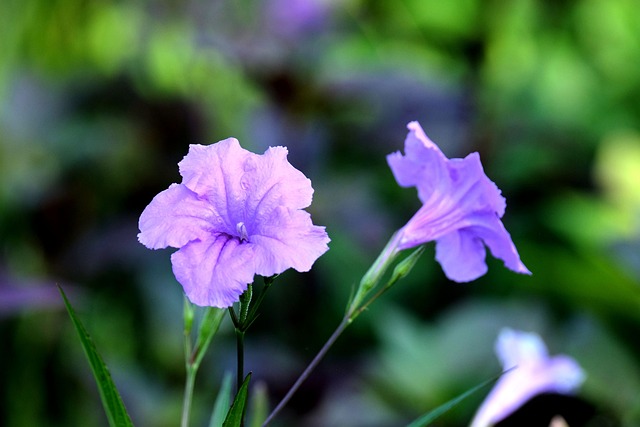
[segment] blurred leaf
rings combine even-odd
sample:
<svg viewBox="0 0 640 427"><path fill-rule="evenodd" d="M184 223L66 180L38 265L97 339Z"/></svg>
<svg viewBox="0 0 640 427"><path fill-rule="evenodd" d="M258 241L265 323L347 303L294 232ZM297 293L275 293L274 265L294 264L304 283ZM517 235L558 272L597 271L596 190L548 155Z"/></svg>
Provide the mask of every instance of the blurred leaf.
<svg viewBox="0 0 640 427"><path fill-rule="evenodd" d="M634 220L633 216L615 206L606 203L596 197L575 193L565 192L556 197L549 200L543 211L542 219L559 234L580 246L603 249L605 245L609 244L634 232Z"/></svg>
<svg viewBox="0 0 640 427"><path fill-rule="evenodd" d="M253 389L252 399L250 413L250 420L249 427L261 427L268 416L269 410L267 387L263 382L258 382Z"/></svg>
<svg viewBox="0 0 640 427"><path fill-rule="evenodd" d="M139 48L142 40L139 29L144 23L142 10L139 6L126 3L111 4L105 3L98 4L87 23L86 36L88 43L87 49L98 67L108 75L113 75L122 69L127 60L131 59Z"/></svg>
<svg viewBox="0 0 640 427"><path fill-rule="evenodd" d="M237 393L232 405L223 424L223 427L240 427L244 417L248 395L248 387L251 376L250 372L246 377Z"/></svg>
<svg viewBox="0 0 640 427"><path fill-rule="evenodd" d="M636 132L621 132L606 136L599 149L595 170L595 175L600 185L604 190L608 199L614 204L636 218L640 210L640 192L637 187L640 182L640 134Z"/></svg>
<svg viewBox="0 0 640 427"><path fill-rule="evenodd" d="M207 307L200 325L194 349L195 359L195 366L199 366L210 344L212 339L217 332L227 310L214 307Z"/></svg>
<svg viewBox="0 0 640 427"><path fill-rule="evenodd" d="M122 400L112 379L107 367L98 353L92 339L76 315L62 288L58 287L64 300L65 305L82 343L83 348L89 362L100 393L101 399L111 427L122 427L133 426Z"/></svg>
<svg viewBox="0 0 640 427"><path fill-rule="evenodd" d="M229 410L232 382L232 376L230 373L226 373L224 377L217 396L212 413L209 425L209 427L219 427L223 426L223 423Z"/></svg>
<svg viewBox="0 0 640 427"><path fill-rule="evenodd" d="M634 321L640 321L640 294L637 282L612 259L607 259L601 251L595 251L583 248L571 251L557 246L528 244L530 245L519 245L520 252L534 274L527 281L527 290L533 290L546 296L560 298L566 306L580 309L589 308L596 312L613 316L618 318L625 317Z"/></svg>

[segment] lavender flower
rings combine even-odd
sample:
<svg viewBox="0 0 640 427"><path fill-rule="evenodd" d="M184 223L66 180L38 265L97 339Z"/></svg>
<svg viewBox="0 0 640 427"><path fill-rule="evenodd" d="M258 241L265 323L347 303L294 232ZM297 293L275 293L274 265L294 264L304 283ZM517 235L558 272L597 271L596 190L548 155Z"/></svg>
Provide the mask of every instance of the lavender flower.
<svg viewBox="0 0 640 427"><path fill-rule="evenodd" d="M549 357L545 344L537 334L517 331L505 328L500 333L496 343L496 352L505 370L514 368L502 376L479 409L471 423L471 427L484 427L492 425L505 418L537 394L548 392L564 394L570 394L580 386L585 378L585 374L576 361L565 355L560 355Z"/></svg>
<svg viewBox="0 0 640 427"><path fill-rule="evenodd" d="M317 258L328 250L329 239L323 227L313 225L310 214L303 210L311 204L313 191L310 180L287 162L287 149L283 147L271 147L261 156L242 149L236 139L230 138L209 146L191 145L188 153L178 165L183 179L181 184L173 184L155 197L142 213L139 222L139 241L150 249L164 248L168 246L179 248L171 257L174 274L192 303L202 306L228 307L237 301L256 275L271 276L292 268L301 272L309 270Z"/></svg>
<svg viewBox="0 0 640 427"><path fill-rule="evenodd" d="M395 151L386 158L399 185L406 187L415 186L423 205L400 231L398 249L408 249L430 241L436 240L436 257L448 278L457 282L473 281L487 272L485 244L494 256L504 261L506 267L518 273L531 274L521 261L509 234L500 220L504 213L506 204L499 189L484 173L478 153L473 153L462 159L448 159L426 135L417 121L408 124L409 133L405 141L405 155Z"/></svg>

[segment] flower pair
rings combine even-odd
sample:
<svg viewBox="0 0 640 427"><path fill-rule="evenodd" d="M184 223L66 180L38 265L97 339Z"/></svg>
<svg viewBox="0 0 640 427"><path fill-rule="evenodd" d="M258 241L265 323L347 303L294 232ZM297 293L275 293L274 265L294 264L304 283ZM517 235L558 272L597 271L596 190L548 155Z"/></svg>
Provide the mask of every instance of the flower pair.
<svg viewBox="0 0 640 427"><path fill-rule="evenodd" d="M237 301L255 275L270 276L291 268L301 271L308 271L317 258L327 251L329 239L323 227L313 225L310 214L303 210L311 204L313 191L310 181L287 161L287 150L283 147L271 147L261 156L242 149L236 139L230 138L208 146L191 145L189 152L179 164L182 183L174 184L156 196L141 215L139 241L153 250L170 246L180 249L171 256L174 274L193 303L205 306L228 307ZM393 153L386 158L400 186L415 186L423 205L400 231L394 251L408 249L430 241L436 241L436 257L449 279L460 282L473 280L486 273L485 245L513 271L529 274L501 221L505 208L505 201L496 185L485 176L478 153L473 153L463 159L448 159L425 134L417 122L411 122L405 144L405 154Z"/></svg>

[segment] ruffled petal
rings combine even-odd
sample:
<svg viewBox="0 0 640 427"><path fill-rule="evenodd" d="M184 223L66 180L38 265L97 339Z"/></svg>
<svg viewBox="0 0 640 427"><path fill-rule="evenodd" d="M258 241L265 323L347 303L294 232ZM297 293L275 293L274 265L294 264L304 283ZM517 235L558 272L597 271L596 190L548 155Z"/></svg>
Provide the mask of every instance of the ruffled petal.
<svg viewBox="0 0 640 427"><path fill-rule="evenodd" d="M179 283L183 286L185 293L191 302L200 306L213 306L223 308L228 307L239 300L239 296L246 290L248 284L253 281L255 270L252 259L254 254L253 245L241 244L239 240L224 234L218 234L207 239L192 241L173 254L171 258L174 274Z"/></svg>
<svg viewBox="0 0 640 427"><path fill-rule="evenodd" d="M254 234L250 238L251 243L255 245L255 256L254 261L257 274L268 276L281 273L290 267L300 272L309 271L314 261L329 249L327 245L330 240L324 227L313 225L310 214L305 211L287 209L282 206L273 211L271 217L259 225Z"/></svg>
<svg viewBox="0 0 640 427"><path fill-rule="evenodd" d="M157 249L169 246L178 248L193 240L205 238L210 232L212 226L216 221L216 214L212 211L211 206L186 187L182 185L172 184L168 189L156 195L140 216L139 223L140 232L138 236L139 241L150 249Z"/></svg>
<svg viewBox="0 0 640 427"><path fill-rule="evenodd" d="M488 247L494 257L500 259L504 262L505 266L515 272L523 274L532 274L522 262L510 235L498 217L490 213L488 214L481 214L473 216L469 221L471 225L469 228L470 232L481 238Z"/></svg>
<svg viewBox="0 0 640 427"><path fill-rule="evenodd" d="M260 156L243 149L235 138L229 138L215 144L204 146L206 145L190 144L188 153L179 164L179 169L183 179L182 184L200 196L208 201L224 222L217 231L233 235L236 224L244 219L246 191L243 187L241 178L245 172L245 165L257 162Z"/></svg>
<svg viewBox="0 0 640 427"><path fill-rule="evenodd" d="M404 187L417 186L419 199L425 202L436 192L441 191L450 184L447 167L447 159L433 142L425 135L423 130L417 122L411 122L408 126L410 131L405 140L405 156L398 151L387 156L388 163L398 184Z"/></svg>
<svg viewBox="0 0 640 427"><path fill-rule="evenodd" d="M262 155L257 155L241 148L236 138L230 138L208 146L191 145L188 153L178 165L184 180L157 196L142 214L140 221L140 241L150 247L176 246L182 249L172 255L174 274L193 303L205 306L227 307L236 302L256 274L269 276L293 267L299 271L308 271L315 260L327 250L328 237L323 227L314 226L308 213L301 210L311 203L313 191L310 180L288 163L286 147L271 147Z"/></svg>
<svg viewBox="0 0 640 427"><path fill-rule="evenodd" d="M426 135L417 122L412 122L408 125L409 133L405 141L405 155L398 152L388 155L388 162L400 186L415 186L423 205L401 230L398 249L409 249L433 240L437 241L437 258L450 279L461 282L473 280L486 272L484 244L488 246L494 256L503 260L508 268L520 273L531 274L522 263L510 237L500 220L505 211L506 203L499 189L485 174L478 153L472 153L463 159L448 159Z"/></svg>
<svg viewBox="0 0 640 427"><path fill-rule="evenodd" d="M458 282L469 282L483 275L487 272L487 266L485 262L486 252L485 248L481 240L465 229L452 232L436 241L436 259L440 264L446 276L451 280Z"/></svg>
<svg viewBox="0 0 640 427"><path fill-rule="evenodd" d="M242 186L247 192L246 208L250 216L259 217L267 215L277 206L284 206L291 209L303 209L309 206L312 201L313 189L310 181L305 175L290 164L287 159L288 150L284 147L270 147L262 156L258 156L255 162L249 161L244 164L244 174L240 177Z"/></svg>
<svg viewBox="0 0 640 427"><path fill-rule="evenodd" d="M473 153L462 159L447 160L446 167L447 171L445 175L438 173L428 173L421 181L427 184L418 183L418 188L422 188L424 194L430 194L420 209L408 223L404 230L405 235L401 244L404 249L436 239L468 225L468 217L479 212L488 212L498 216L504 213L505 202L497 187L485 176L477 153ZM438 185L433 185L436 180Z"/></svg>
<svg viewBox="0 0 640 427"><path fill-rule="evenodd" d="M219 230L233 235L236 225L242 222L249 231L275 208L282 205L296 210L305 208L311 204L313 191L310 180L287 161L287 149L283 147L271 147L262 155L257 155L242 148L235 138L230 138L211 145L191 145L189 152L179 164L180 172L183 177L183 184L201 196L206 197L225 221L224 229Z"/></svg>
<svg viewBox="0 0 640 427"><path fill-rule="evenodd" d="M486 273L487 267L485 261L486 253L485 244L489 249L494 257L502 260L507 268L522 274L532 274L522 262L509 234L498 217L492 213L470 215L459 223L463 228L454 231L436 240L436 259L441 265L447 277L455 282L466 282L474 280Z"/></svg>

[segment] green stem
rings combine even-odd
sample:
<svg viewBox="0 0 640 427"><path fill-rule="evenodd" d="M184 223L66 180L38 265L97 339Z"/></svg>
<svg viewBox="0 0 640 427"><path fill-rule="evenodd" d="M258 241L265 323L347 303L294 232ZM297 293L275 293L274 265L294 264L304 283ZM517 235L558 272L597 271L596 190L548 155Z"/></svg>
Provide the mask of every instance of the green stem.
<svg viewBox="0 0 640 427"><path fill-rule="evenodd" d="M349 315L357 310L361 305L363 301L372 289L375 288L389 267L395 260L399 253L398 247L402 234L397 231L391 238L383 250L362 278L356 291L348 306L347 315Z"/></svg>
<svg viewBox="0 0 640 427"><path fill-rule="evenodd" d="M268 425L273 419L284 407L315 368L321 361L328 351L351 322L348 316L345 316L341 322L333 333L314 358L299 377L284 397L269 415L262 425L264 427Z"/></svg>
<svg viewBox="0 0 640 427"><path fill-rule="evenodd" d="M239 390L243 382L244 378L244 338L245 332L241 330L236 328L237 357L237 390Z"/></svg>
<svg viewBox="0 0 640 427"><path fill-rule="evenodd" d="M185 387L183 406L181 425L181 427L188 427L189 423L190 414L191 406L197 368L192 366L187 366L187 371Z"/></svg>
<svg viewBox="0 0 640 427"><path fill-rule="evenodd" d="M186 378L181 423L181 427L188 427L193 393L195 381L195 370L193 369L191 332L193 324L194 314L193 306L191 304L185 297L184 302L184 350L185 358Z"/></svg>

